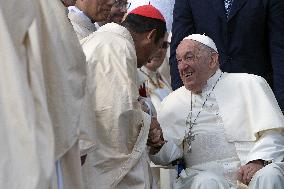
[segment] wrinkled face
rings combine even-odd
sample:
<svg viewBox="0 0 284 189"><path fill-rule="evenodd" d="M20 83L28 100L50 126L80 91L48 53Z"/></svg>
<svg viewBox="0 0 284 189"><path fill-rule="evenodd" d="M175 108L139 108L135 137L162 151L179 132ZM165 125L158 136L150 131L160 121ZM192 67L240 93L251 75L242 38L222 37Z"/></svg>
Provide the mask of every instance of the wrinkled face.
<svg viewBox="0 0 284 189"><path fill-rule="evenodd" d="M121 23L123 18L127 11L128 5L129 5L127 1L128 0L117 0L112 7L110 13L108 17L108 22L110 22Z"/></svg>
<svg viewBox="0 0 284 189"><path fill-rule="evenodd" d="M211 76L214 72L212 70L213 66L209 66L212 64L212 60L210 52L200 49L196 42L186 39L188 40L183 40L179 45L176 51L176 56L178 64L179 73L185 87L189 90L195 93L198 93L202 91L202 89L207 82L207 81Z"/></svg>
<svg viewBox="0 0 284 189"><path fill-rule="evenodd" d="M82 0L84 5L84 8L83 12L94 22L101 22L106 21L108 17L115 0Z"/></svg>

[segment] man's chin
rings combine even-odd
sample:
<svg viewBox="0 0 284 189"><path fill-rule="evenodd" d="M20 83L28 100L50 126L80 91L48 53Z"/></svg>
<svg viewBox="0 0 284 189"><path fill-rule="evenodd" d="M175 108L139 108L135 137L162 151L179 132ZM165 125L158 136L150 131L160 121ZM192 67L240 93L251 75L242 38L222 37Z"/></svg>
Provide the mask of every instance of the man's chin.
<svg viewBox="0 0 284 189"><path fill-rule="evenodd" d="M201 92L201 91L200 87L197 87L187 83L183 82L184 85L186 89L196 94Z"/></svg>
<svg viewBox="0 0 284 189"><path fill-rule="evenodd" d="M187 85L184 84L184 86L187 90L191 91L193 89Z"/></svg>

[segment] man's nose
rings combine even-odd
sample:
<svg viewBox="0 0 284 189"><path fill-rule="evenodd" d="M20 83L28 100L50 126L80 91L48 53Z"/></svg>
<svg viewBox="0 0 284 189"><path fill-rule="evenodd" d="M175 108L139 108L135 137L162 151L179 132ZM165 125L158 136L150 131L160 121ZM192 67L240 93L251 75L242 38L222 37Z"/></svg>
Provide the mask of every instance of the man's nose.
<svg viewBox="0 0 284 189"><path fill-rule="evenodd" d="M177 64L180 66L185 68L189 66L188 62L184 59L183 59Z"/></svg>

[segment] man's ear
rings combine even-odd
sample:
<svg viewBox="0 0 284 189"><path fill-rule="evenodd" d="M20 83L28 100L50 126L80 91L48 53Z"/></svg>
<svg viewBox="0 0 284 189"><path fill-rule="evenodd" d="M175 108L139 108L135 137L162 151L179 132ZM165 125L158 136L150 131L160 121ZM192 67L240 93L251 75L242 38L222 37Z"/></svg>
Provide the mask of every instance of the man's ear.
<svg viewBox="0 0 284 189"><path fill-rule="evenodd" d="M154 41L155 41L155 38L157 33L156 29L152 29L152 30L148 32L146 38L147 36L147 39L151 41L151 40Z"/></svg>
<svg viewBox="0 0 284 189"><path fill-rule="evenodd" d="M214 53L216 52L212 53L211 54L211 59L209 65L210 68L215 68L218 64L218 57L219 57L218 53Z"/></svg>

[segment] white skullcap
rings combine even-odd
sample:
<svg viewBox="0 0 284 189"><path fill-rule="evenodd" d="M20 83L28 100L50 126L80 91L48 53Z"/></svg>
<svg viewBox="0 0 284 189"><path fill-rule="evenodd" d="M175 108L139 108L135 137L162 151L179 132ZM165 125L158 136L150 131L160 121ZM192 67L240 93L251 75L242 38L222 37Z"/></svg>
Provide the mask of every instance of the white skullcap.
<svg viewBox="0 0 284 189"><path fill-rule="evenodd" d="M198 34L192 34L184 38L184 40L187 39L193 40L201 43L211 48L217 52L218 52L217 48L215 44L212 39L207 36L203 34L204 35Z"/></svg>

